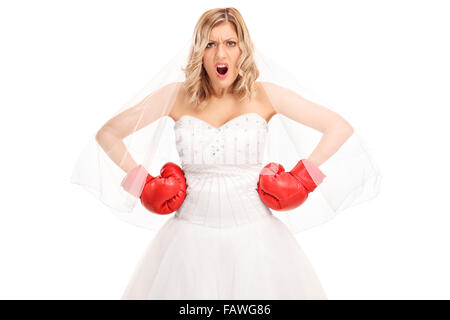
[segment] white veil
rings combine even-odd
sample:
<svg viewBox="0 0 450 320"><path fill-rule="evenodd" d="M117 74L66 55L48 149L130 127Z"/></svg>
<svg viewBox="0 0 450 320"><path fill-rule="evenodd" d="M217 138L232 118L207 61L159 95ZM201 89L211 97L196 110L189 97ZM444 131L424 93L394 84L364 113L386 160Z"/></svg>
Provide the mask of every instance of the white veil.
<svg viewBox="0 0 450 320"><path fill-rule="evenodd" d="M102 137L103 145L99 146L94 133L79 157L72 174L71 182L83 186L106 205L118 217L137 226L157 231L174 213L167 215L160 215L147 211L141 204L139 199L132 196L119 185L127 172L137 164L142 164L152 176L158 176L161 168L166 162L173 162L183 168L176 148L173 119L169 115L185 78L184 70L191 49L188 41L181 50L128 102L105 123ZM358 132L354 133L333 156L319 167L327 177L300 207L287 211L271 211L275 216L279 218L295 233L314 227L328 221L344 210L362 202L372 199L378 194L381 175L377 166ZM289 108L289 114L294 114L297 100L302 97L333 110L333 105L324 102L305 88L299 85L293 76L274 61L255 49L255 59L260 75L257 80L261 82L274 108L278 113L268 122L269 129L265 147L263 166L273 161L282 164L289 172L298 161L308 157L321 139L322 133L308 127L284 115ZM142 190L146 177L142 176L135 179L136 188Z"/></svg>

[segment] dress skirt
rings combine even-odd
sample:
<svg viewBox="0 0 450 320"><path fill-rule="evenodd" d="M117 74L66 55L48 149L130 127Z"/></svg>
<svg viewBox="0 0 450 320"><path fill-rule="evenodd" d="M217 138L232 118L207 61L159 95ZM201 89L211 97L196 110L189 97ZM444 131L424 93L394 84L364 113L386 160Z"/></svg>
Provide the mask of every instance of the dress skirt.
<svg viewBox="0 0 450 320"><path fill-rule="evenodd" d="M275 299L328 299L312 265L295 238L283 222L269 213L262 218L252 222L223 228L211 227L190 222L175 215L166 221L147 247L134 272L121 299Z"/></svg>

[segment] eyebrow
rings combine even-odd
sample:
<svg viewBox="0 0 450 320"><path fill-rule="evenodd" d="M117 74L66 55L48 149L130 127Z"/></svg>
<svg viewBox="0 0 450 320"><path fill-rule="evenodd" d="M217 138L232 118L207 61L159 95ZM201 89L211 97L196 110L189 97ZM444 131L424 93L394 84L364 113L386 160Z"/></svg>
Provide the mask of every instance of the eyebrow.
<svg viewBox="0 0 450 320"><path fill-rule="evenodd" d="M224 41L232 40L236 40L236 38L235 37L231 37L225 40ZM214 40L208 40L211 42L217 42Z"/></svg>

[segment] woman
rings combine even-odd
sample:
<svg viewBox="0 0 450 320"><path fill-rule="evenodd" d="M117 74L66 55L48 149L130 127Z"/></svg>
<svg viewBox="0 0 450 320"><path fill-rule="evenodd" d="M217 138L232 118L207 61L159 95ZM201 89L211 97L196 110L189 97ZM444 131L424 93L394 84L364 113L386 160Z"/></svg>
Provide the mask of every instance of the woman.
<svg viewBox="0 0 450 320"><path fill-rule="evenodd" d="M184 81L172 82L147 96L137 104L109 120L97 133L96 140L112 162L126 173L120 185L133 200L138 198L150 217L151 213L162 215L177 211L168 218L149 245L137 267L123 295L122 299L328 299L312 266L288 227L268 209L284 211L307 206L307 198L327 177L318 167L329 159L353 133L352 127L338 114L322 106L309 101L290 90L270 82L256 81L259 74L253 55L253 45L241 14L234 8L208 10L202 15L196 25ZM299 159L291 171L286 172L281 164L272 162L263 167L265 146L271 119L279 114L321 132L323 137L308 158ZM174 122L173 131L181 167L172 162L165 163L158 178L151 176L145 166L136 162L123 141L165 116L170 117ZM149 147L158 148L157 144L149 143Z"/></svg>

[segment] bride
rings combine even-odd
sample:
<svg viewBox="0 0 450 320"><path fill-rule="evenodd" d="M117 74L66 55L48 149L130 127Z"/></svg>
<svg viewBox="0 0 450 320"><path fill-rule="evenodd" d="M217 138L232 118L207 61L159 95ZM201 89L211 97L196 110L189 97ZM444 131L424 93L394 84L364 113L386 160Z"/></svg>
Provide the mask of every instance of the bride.
<svg viewBox="0 0 450 320"><path fill-rule="evenodd" d="M313 267L289 228L270 209L287 212L294 209L297 216L306 207L315 189L326 184L329 173L318 169L353 135L353 129L340 115L320 105L307 100L293 91L271 82L257 81L259 70L254 58L253 44L241 14L235 8L220 8L206 11L197 22L183 81L173 81L154 91L136 104L107 121L97 133L96 140L101 149L122 173L120 186L130 201L145 209L147 216L167 217L145 251L134 272L121 299L328 299ZM271 120L275 116L282 116L322 133L321 139L309 156L298 160L289 172L281 164L276 162L265 163L265 153ZM173 120L173 136L180 165L168 160L162 167L159 176L151 176L148 157L140 157L143 161L138 164L124 141L136 135L159 122L163 118ZM156 137L149 146L156 155L160 137ZM118 195L109 200L103 197L104 203L117 201ZM159 148L168 148L167 142Z"/></svg>

